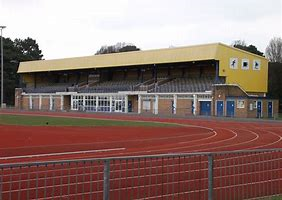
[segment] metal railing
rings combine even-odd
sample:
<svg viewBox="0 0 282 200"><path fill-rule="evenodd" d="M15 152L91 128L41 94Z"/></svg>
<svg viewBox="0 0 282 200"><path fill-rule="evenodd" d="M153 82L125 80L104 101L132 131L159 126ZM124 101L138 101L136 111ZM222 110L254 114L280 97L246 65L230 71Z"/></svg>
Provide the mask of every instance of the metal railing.
<svg viewBox="0 0 282 200"><path fill-rule="evenodd" d="M132 200L151 199L149 200L168 199L206 199L210 200L215 199L227 199L231 200L246 199L250 199L273 196L282 194L282 148L278 149L237 151L232 151L208 153L188 153L142 156L121 157L90 159L56 161L27 163L5 164L0 164L0 200L31 199L75 199Z"/></svg>

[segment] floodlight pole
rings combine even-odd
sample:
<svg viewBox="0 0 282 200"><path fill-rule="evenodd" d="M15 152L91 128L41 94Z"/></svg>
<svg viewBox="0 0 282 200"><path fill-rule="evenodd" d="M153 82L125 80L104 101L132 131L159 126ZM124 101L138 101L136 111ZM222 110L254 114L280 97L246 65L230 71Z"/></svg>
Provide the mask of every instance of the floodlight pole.
<svg viewBox="0 0 282 200"><path fill-rule="evenodd" d="M3 103L4 103L3 99L4 100L3 96L4 92L3 93L4 83L4 74L3 76L4 72L3 59L3 42L2 31L5 27L6 29L6 26L0 26L1 34L1 108L5 107L4 106Z"/></svg>

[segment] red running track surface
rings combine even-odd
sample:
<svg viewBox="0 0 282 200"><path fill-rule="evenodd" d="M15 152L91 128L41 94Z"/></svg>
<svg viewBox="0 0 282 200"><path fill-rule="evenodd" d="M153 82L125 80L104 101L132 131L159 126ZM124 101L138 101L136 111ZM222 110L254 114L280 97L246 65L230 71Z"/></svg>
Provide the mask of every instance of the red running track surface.
<svg viewBox="0 0 282 200"><path fill-rule="evenodd" d="M282 148L282 123L264 122L248 122L216 120L194 119L167 119L122 115L102 115L82 113L66 113L20 112L18 113L12 112L13 114L30 115L38 115L62 117L96 118L107 119L132 120L167 122L180 124L183 126L173 127L72 127L57 127L45 126L41 127L37 126L14 126L0 125L0 151L1 163L25 161L39 161L48 160L105 157L132 155L141 155L186 152L199 152L220 151L249 149ZM22 157L38 154L44 154L40 157L26 158ZM2 111L2 114L10 112L7 111ZM64 152L70 152L67 154L60 155ZM14 158L20 156L19 160ZM81 155L78 151L82 151Z"/></svg>
<svg viewBox="0 0 282 200"><path fill-rule="evenodd" d="M49 115L85 118L104 118L109 119L155 121L176 123L183 125L178 127L54 127L0 126L0 163L7 163L16 162L90 158L170 153L189 152L202 152L253 149L282 148L282 124L262 121L252 122L194 119L165 119L123 115L103 115L79 113L55 113L21 112L17 114L32 115ZM121 199L140 198L153 196L149 199L207 199L207 160L203 157L191 157L193 158L165 159L153 160L149 162L143 161L137 163L131 162L112 163L112 175L111 195ZM42 197L51 194L57 199L61 199L62 194L72 194L64 196L69 199L92 199L90 190L97 189L93 194L98 199L102 199L102 175L103 166L86 164L82 167L74 163L74 165L62 166L56 166L58 170L52 166L41 167L34 169L8 169L1 172L3 176L3 197L10 199L22 198L20 199L36 199L36 184L41 186L37 194ZM242 199L275 194L281 194L281 159L278 154L256 154L252 155L234 155L230 157L219 156L215 157L214 179L216 199ZM92 185L92 178L96 180ZM20 180L31 180L26 182ZM72 184L61 184L68 182ZM93 172L97 172L92 177Z"/></svg>

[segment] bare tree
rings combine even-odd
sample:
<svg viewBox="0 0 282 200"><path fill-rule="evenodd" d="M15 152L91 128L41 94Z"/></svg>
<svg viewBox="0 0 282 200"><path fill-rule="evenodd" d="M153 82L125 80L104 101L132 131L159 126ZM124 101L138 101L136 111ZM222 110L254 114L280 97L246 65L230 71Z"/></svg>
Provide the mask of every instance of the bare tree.
<svg viewBox="0 0 282 200"><path fill-rule="evenodd" d="M269 44L266 49L266 51L265 53L268 59L272 62L277 62L282 63L282 38L280 37L274 37L274 38L270 40Z"/></svg>
<svg viewBox="0 0 282 200"><path fill-rule="evenodd" d="M107 46L107 45L102 46L95 54L95 55L104 54L116 53L123 52L134 51L138 51L141 49L139 48L138 48L134 45L130 43L120 42L114 45Z"/></svg>
<svg viewBox="0 0 282 200"><path fill-rule="evenodd" d="M247 45L245 41L243 40L235 40L231 45L231 46L236 47L237 46L241 46L246 47Z"/></svg>
<svg viewBox="0 0 282 200"><path fill-rule="evenodd" d="M260 56L264 56L263 53L258 50L257 47L251 44L252 45L247 45L245 41L243 40L236 40L230 45L232 46L239 49L247 51L251 53L256 54Z"/></svg>

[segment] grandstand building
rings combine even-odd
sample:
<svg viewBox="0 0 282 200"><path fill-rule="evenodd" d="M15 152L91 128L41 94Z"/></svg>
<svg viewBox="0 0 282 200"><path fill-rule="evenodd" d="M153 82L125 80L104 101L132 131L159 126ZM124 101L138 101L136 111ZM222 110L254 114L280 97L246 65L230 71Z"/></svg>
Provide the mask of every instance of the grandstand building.
<svg viewBox="0 0 282 200"><path fill-rule="evenodd" d="M22 87L15 90L15 106L20 109L62 111L102 112L139 113L146 113L158 115L177 115L184 116L195 115L239 117L274 117L278 112L278 100L266 99L268 76L268 62L266 58L219 43L155 50L129 52L50 60L45 60L25 62L21 62L18 71L21 77Z"/></svg>

